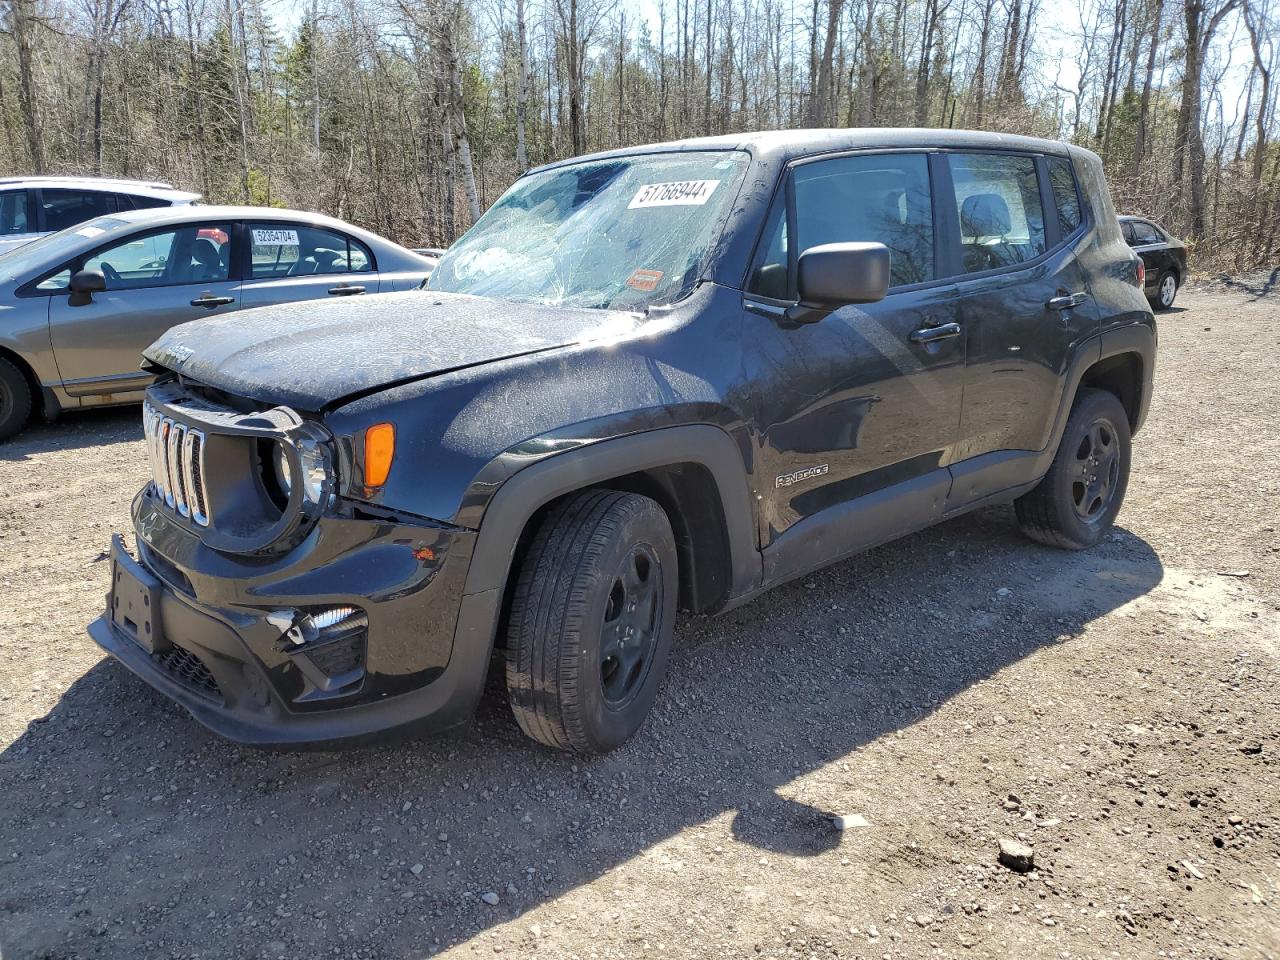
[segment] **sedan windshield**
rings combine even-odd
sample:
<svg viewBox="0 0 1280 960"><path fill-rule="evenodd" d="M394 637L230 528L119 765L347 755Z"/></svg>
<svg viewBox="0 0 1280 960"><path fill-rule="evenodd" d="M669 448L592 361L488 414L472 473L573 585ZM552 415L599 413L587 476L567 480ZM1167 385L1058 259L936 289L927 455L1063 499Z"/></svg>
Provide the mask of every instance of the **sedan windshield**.
<svg viewBox="0 0 1280 960"><path fill-rule="evenodd" d="M23 279L28 275L58 265L84 246L84 241L98 236L126 222L109 216L104 216L70 227L15 248L0 256L0 279Z"/></svg>
<svg viewBox="0 0 1280 960"><path fill-rule="evenodd" d="M690 152L615 158L569 165L522 178L446 253L429 278L428 289L555 305L636 310L672 301L687 293L700 276L706 256L718 237L749 160L738 152Z"/></svg>

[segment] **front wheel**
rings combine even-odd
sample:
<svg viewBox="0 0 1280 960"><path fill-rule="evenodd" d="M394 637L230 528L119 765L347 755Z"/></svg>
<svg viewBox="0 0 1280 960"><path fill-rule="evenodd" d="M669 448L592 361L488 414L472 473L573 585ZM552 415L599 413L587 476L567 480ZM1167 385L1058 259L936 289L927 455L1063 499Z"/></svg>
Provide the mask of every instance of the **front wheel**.
<svg viewBox="0 0 1280 960"><path fill-rule="evenodd" d="M1016 516L1024 533L1040 543L1067 549L1082 549L1096 544L1110 529L1122 505L1130 470L1131 442L1127 413L1117 397L1108 391L1088 388L1081 390L1070 415L1052 465L1037 487L1015 501Z"/></svg>
<svg viewBox="0 0 1280 960"><path fill-rule="evenodd" d="M584 753L604 753L621 745L639 729L652 705L665 670L672 639L678 594L677 553L670 524L664 510L651 498L608 490L590 490L570 497L555 506L541 524L524 559L513 594L507 634L506 677L509 697L517 722L527 735L549 746Z"/></svg>
<svg viewBox="0 0 1280 960"><path fill-rule="evenodd" d="M33 401L31 389L23 373L12 362L0 356L0 442L19 432L29 419L32 409Z"/></svg>

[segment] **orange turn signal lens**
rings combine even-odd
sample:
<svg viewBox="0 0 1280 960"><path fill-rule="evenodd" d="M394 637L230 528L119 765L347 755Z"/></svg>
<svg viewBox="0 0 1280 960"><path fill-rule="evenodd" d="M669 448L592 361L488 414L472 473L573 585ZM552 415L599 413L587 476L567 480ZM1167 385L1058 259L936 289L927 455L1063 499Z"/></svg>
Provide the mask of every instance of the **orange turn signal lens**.
<svg viewBox="0 0 1280 960"><path fill-rule="evenodd" d="M365 430L364 457L364 478L366 487L379 487L386 483L394 457L395 441L395 431L392 423L378 423Z"/></svg>

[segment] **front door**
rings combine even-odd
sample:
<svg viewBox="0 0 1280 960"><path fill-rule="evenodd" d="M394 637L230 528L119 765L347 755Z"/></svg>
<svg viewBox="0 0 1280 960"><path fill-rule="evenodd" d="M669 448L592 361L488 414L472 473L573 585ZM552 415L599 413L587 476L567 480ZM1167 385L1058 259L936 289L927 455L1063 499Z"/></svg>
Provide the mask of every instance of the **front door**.
<svg viewBox="0 0 1280 960"><path fill-rule="evenodd" d="M142 351L169 328L188 321L237 310L240 299L239 280L231 279L231 224L213 221L141 231L92 253L67 268L68 275L79 268L103 273L106 289L84 304L73 305L68 294L54 294L49 305L50 336L64 389L73 396L126 393L144 388L151 378L141 371Z"/></svg>
<svg viewBox="0 0 1280 960"><path fill-rule="evenodd" d="M1041 451L1047 446L1063 396L1066 369L1078 343L1098 332L1098 314L1074 248L1085 239L1069 162L1015 154L955 153L947 156L956 200L951 252L959 276L960 318L967 344L967 368L956 462L1012 451ZM970 474L961 466L949 508L995 493L1002 484L1019 480L995 469ZM968 466L989 466L986 460Z"/></svg>
<svg viewBox="0 0 1280 960"><path fill-rule="evenodd" d="M244 228L249 251L243 291L245 307L251 307L305 300L328 299L378 292L379 280L371 252L359 241L335 230L292 223L248 222Z"/></svg>
<svg viewBox="0 0 1280 960"><path fill-rule="evenodd" d="M743 343L747 382L753 384L748 403L755 430L762 545L768 547L800 523L839 511L852 501L882 495L899 507L911 498L913 516L922 526L940 508L949 480L947 469L960 418L965 343L956 324L955 284L937 280L929 155L922 153L852 155L798 164L790 174L785 201L776 205L745 296ZM879 241L890 248L892 277L888 296L880 303L844 306L814 324L788 329L782 315L785 303L794 299L795 257L810 246L843 241ZM832 558L846 551L847 527L817 543L810 539L805 548Z"/></svg>

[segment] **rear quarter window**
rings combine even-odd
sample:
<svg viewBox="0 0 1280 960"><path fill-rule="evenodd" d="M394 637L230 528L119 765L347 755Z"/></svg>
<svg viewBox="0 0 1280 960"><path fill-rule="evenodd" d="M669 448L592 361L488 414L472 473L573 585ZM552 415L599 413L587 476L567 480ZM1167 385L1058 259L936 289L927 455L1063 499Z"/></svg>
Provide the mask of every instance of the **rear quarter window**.
<svg viewBox="0 0 1280 960"><path fill-rule="evenodd" d="M1070 162L1060 158L1052 157L1047 160L1048 172L1057 214L1061 236L1065 238L1075 231L1082 223L1082 212L1074 174Z"/></svg>

